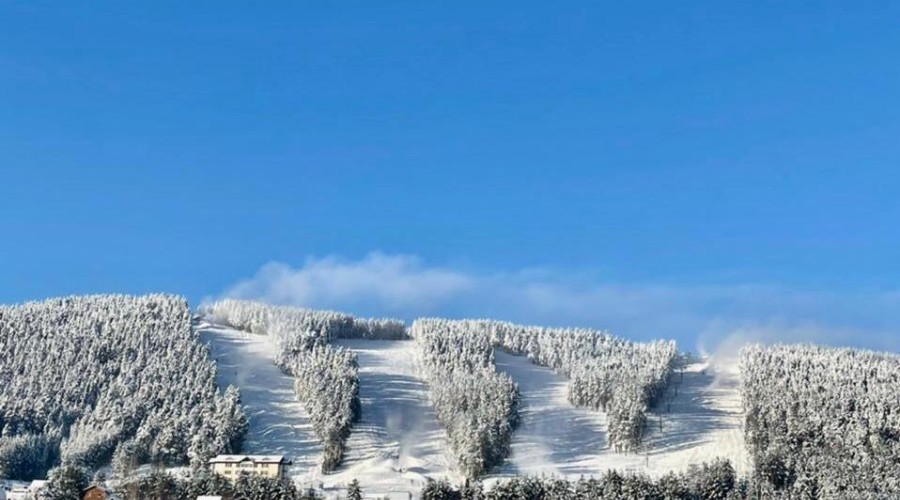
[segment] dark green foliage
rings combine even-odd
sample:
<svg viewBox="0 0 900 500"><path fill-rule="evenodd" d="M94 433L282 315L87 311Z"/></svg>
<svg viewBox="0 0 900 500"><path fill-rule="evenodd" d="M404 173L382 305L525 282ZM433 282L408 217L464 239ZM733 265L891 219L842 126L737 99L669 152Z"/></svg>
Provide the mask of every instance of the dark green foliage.
<svg viewBox="0 0 900 500"><path fill-rule="evenodd" d="M464 500L478 500L482 498L483 494L483 488L482 483L476 480L472 481L466 479L461 487L460 491L461 499Z"/></svg>
<svg viewBox="0 0 900 500"><path fill-rule="evenodd" d="M691 467L688 472L688 477L690 477L693 485L693 491L702 498L706 500L726 500L729 494L734 490L736 481L735 472L730 462L723 459L718 459L710 463L705 463L698 467Z"/></svg>
<svg viewBox="0 0 900 500"><path fill-rule="evenodd" d="M429 478L421 493L421 500L459 500L462 498L460 492L453 488L454 487L444 480L435 481Z"/></svg>
<svg viewBox="0 0 900 500"><path fill-rule="evenodd" d="M206 495L233 496L233 488L230 481L221 475L215 474L205 469L199 469L194 471L186 478L179 482L179 490L181 493L181 497L188 499L194 499L199 496Z"/></svg>
<svg viewBox="0 0 900 500"><path fill-rule="evenodd" d="M349 485L347 491L347 500L362 500L362 492L358 480L353 479Z"/></svg>
<svg viewBox="0 0 900 500"><path fill-rule="evenodd" d="M775 490L783 490L788 489L793 485L795 478L795 472L792 464L793 460L785 460L789 456L784 450L775 447L760 453L755 457L755 468L757 476L765 480L773 486Z"/></svg>
<svg viewBox="0 0 900 500"><path fill-rule="evenodd" d="M234 489L234 500L294 500L299 498L299 494L295 486L290 481L283 479L271 478L248 474L241 474L235 482Z"/></svg>
<svg viewBox="0 0 900 500"><path fill-rule="evenodd" d="M118 486L114 491L124 500L173 500L194 499L202 495L212 495L231 500L313 500L320 498L312 491L298 492L293 483L286 479L264 477L247 474L238 475L234 485L225 478L206 470L199 469L191 472L187 477L179 478L164 472L156 472L149 475L126 481Z"/></svg>
<svg viewBox="0 0 900 500"><path fill-rule="evenodd" d="M658 491L661 497L666 500L687 500L691 498L685 479L680 475L672 473L668 473L660 478L657 482Z"/></svg>
<svg viewBox="0 0 900 500"><path fill-rule="evenodd" d="M501 481L488 492L483 492L479 487L474 495L472 484L466 483L458 490L445 482L429 481L422 492L423 500L431 499L526 500L748 500L753 497L747 495L748 487L744 482L738 487L731 464L725 460L717 460L712 463L699 466L683 474L670 473L656 480L642 474L623 474L614 470L607 471L599 478L582 478L576 482L555 478L520 476Z"/></svg>
<svg viewBox="0 0 900 500"><path fill-rule="evenodd" d="M19 435L0 439L0 478L14 478L22 480L28 480L44 478L47 470L59 461L59 450L60 440L58 432L40 435L30 434Z"/></svg>
<svg viewBox="0 0 900 500"><path fill-rule="evenodd" d="M120 490L125 500L178 500L182 499L181 492L181 487L178 480L169 474L164 472L155 472L149 475L141 477L135 481L122 486Z"/></svg>

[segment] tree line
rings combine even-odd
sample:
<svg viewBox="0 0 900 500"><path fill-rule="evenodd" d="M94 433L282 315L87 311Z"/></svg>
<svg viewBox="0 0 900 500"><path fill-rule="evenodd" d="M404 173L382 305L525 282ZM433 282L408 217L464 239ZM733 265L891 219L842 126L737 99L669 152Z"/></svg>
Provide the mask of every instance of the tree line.
<svg viewBox="0 0 900 500"><path fill-rule="evenodd" d="M322 472L332 472L342 461L346 443L353 425L360 417L359 385L358 366L355 354L348 350L327 345L331 339L367 339L394 340L406 338L405 324L397 320L385 319L364 319L337 312L312 310L286 306L275 306L257 302L227 299L202 307L202 313L213 320L248 332L270 336L277 346L275 363L281 370L295 378L295 393L309 414L314 433L323 445Z"/></svg>
<svg viewBox="0 0 900 500"><path fill-rule="evenodd" d="M569 378L568 399L575 405L606 412L609 420L608 435L610 444L618 451L633 451L641 444L646 421L646 412L664 392L679 357L673 341L635 343L593 330L536 327L489 320L450 320L433 318L416 320L410 332L420 346L425 374L430 384L431 396L438 418L448 431L450 447L462 472L469 477L476 477L508 455L510 438L517 421L518 390L512 379L494 370L493 351L495 347L514 354L527 356L534 363L551 368Z"/></svg>
<svg viewBox="0 0 900 500"><path fill-rule="evenodd" d="M239 392L230 386L223 392L215 387L215 365L191 325L191 314L184 298L167 295L130 296L118 295L97 295L61 298L0 308L0 428L0 477L26 479L45 477L48 468L60 462L92 467L107 463L114 458L121 464L152 463L169 465L204 462L213 455L238 451L248 425L240 405Z"/></svg>
<svg viewBox="0 0 900 500"><path fill-rule="evenodd" d="M240 473L233 482L204 468L194 468L184 474L173 474L163 471L155 471L145 475L135 476L128 476L112 484L102 481L89 481L86 470L77 466L66 465L53 469L50 473L48 484L39 492L39 500L80 500L82 492L92 483L102 487L122 500L191 500L203 496L219 496L231 500L314 500L322 498L318 493L312 490L300 491L290 479L266 477L247 473Z"/></svg>
<svg viewBox="0 0 900 500"><path fill-rule="evenodd" d="M608 413L608 440L616 451L634 451L641 444L646 420L646 411L655 404L666 388L678 358L675 341L632 342L595 330L579 328L553 328L520 325L492 320L463 321L469 331L488 335L493 345L513 354L527 356L533 363L550 368L569 379L568 398L573 405L586 407Z"/></svg>
<svg viewBox="0 0 900 500"><path fill-rule="evenodd" d="M753 496L752 486L747 480L737 478L729 461L720 459L712 462L695 465L683 473L669 473L657 479L642 474L624 473L611 469L597 477L581 478L577 480L568 480L556 477L519 476L497 482L490 490L486 491L479 482L467 481L457 488L446 481L429 481L421 493L422 500L741 500L762 498Z"/></svg>
<svg viewBox="0 0 900 500"><path fill-rule="evenodd" d="M472 334L461 322L438 319L421 319L414 322L410 331L419 348L425 378L429 385L431 400L438 420L447 430L449 447L461 473L467 477L475 478L503 460L508 455L511 436L517 422L518 388L510 377L495 371L492 345L488 336Z"/></svg>
<svg viewBox="0 0 900 500"><path fill-rule="evenodd" d="M768 347L753 344L741 352L742 394L745 413L745 441L753 460L756 474L775 489L810 498L900 498L900 356L861 350L803 345L778 345Z"/></svg>

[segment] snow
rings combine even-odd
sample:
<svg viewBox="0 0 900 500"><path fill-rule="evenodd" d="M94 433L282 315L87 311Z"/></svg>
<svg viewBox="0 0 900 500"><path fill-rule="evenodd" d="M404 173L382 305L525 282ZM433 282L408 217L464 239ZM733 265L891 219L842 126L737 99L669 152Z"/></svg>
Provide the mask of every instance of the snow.
<svg viewBox="0 0 900 500"><path fill-rule="evenodd" d="M292 377L281 372L273 363L276 347L267 336L253 334L215 325L200 325L198 329L202 340L208 343L212 357L217 363L217 383L223 388L233 384L240 389L242 402L249 422L249 428L242 451L247 454L270 455L284 455L294 462L292 470L296 474L310 473L318 467L322 448L312 429L307 413L295 396Z"/></svg>
<svg viewBox="0 0 900 500"><path fill-rule="evenodd" d="M349 348L357 354L360 373L361 420L355 424L347 443L344 463L334 473L322 474L318 467L322 450L309 424L308 415L296 398L293 388L293 378L282 373L273 363L276 348L269 338L219 326L205 324L197 328L218 364L218 382L222 388L231 383L241 389L241 399L249 419L249 431L241 453L267 455L282 454L295 462L289 473L299 487L322 487L329 496L342 495L350 480L357 479L366 495L408 498L419 491L428 477L458 479L445 449L446 441L445 432L436 419L428 399L428 387L419 377L418 356L414 341L343 340L332 342L332 346Z"/></svg>
<svg viewBox="0 0 900 500"><path fill-rule="evenodd" d="M341 494L352 479L358 479L365 494L403 498L414 497L428 477L461 481L446 450L446 433L436 419L428 399L428 388L421 378L414 341L338 340L331 344L353 350L358 355L362 416L348 439L344 463L332 474L322 474L318 467L322 449L309 424L308 416L294 395L293 380L273 365L275 346L267 337L204 324L199 331L217 362L219 384L239 386L250 426L242 453L255 454L282 454L295 461L290 473L300 487L321 487L329 497ZM644 449L638 453L615 453L607 447L605 414L571 406L566 397L567 379L520 356L495 351L497 370L509 374L521 389L520 426L513 435L510 458L486 479L487 485L515 474L548 474L575 479L582 476L597 475L610 468L647 473L654 477L719 457L730 458L739 474L750 472L749 459L743 443L742 416L737 361L711 358L687 367L682 376L677 375L659 407L651 411Z"/></svg>
<svg viewBox="0 0 900 500"><path fill-rule="evenodd" d="M495 349L495 366L498 371L507 373L518 384L520 393L520 422L512 437L510 457L497 469L496 474L502 476L552 474L560 476L587 474L596 472L587 462L606 446L605 433L605 420L598 414L572 405L566 400L567 380L548 368L535 365L523 356L514 356Z"/></svg>
<svg viewBox="0 0 900 500"><path fill-rule="evenodd" d="M330 343L353 350L358 356L360 382L361 420L355 424L347 443L347 451L343 465L334 473L321 478L326 488L341 488L356 478L367 495L392 496L416 495L428 478L446 478L457 480L452 463L446 452L446 433L436 419L428 398L428 387L419 376L418 353L414 341L341 340Z"/></svg>
<svg viewBox="0 0 900 500"><path fill-rule="evenodd" d="M520 426L514 434L509 459L493 473L487 483L516 474L546 474L576 479L582 475L598 475L610 468L646 473L655 477L670 471L684 471L691 465L721 457L730 459L738 473L749 473L749 459L743 443L742 416L738 369L735 361L710 359L687 367L683 376L677 375L659 407L649 412L644 449L638 453L616 453L607 447L604 436L607 423L604 414L573 406L566 400L566 379L547 368L536 366L524 357L507 354L498 350L495 355L497 369L510 375L519 385L522 401ZM663 428L658 430L661 419Z"/></svg>
<svg viewBox="0 0 900 500"><path fill-rule="evenodd" d="M651 432L647 439L650 467L664 470L684 470L689 465L712 460L717 457L728 458L739 475L751 473L750 459L744 443L742 401L740 391L740 375L737 359L721 359L711 358L703 362L687 366L681 381L677 379L666 395L671 401L668 413L663 403L650 415L651 422L655 423L662 419L663 430Z"/></svg>

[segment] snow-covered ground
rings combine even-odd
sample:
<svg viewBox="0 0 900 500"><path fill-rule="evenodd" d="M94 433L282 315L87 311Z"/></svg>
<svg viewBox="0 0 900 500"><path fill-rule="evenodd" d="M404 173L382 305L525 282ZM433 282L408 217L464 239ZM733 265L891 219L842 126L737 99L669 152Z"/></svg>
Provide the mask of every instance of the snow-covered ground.
<svg viewBox="0 0 900 500"><path fill-rule="evenodd" d="M249 420L249 429L243 448L243 453L268 455L277 454L284 455L293 461L292 473L300 475L314 474L320 462L322 448L311 427L307 413L295 396L293 377L283 373L273 364L275 347L267 336L252 334L228 328L201 324L198 328L202 340L208 344L212 357L217 363L217 381L222 388L233 384L241 390L241 401Z"/></svg>
<svg viewBox="0 0 900 500"><path fill-rule="evenodd" d="M200 333L218 364L219 384L239 386L250 425L243 452L250 454L283 454L295 461L291 474L299 486L323 488L328 495L341 494L352 479L359 480L365 493L405 498L418 492L428 477L460 480L447 453L445 432L436 420L428 399L428 388L421 378L414 341L345 340L333 344L357 352L360 372L361 421L355 425L348 441L344 464L334 473L323 475L319 470L321 447L308 422L308 416L293 392L293 378L284 374L273 365L275 347L267 337L211 325L201 325ZM486 479L488 484L514 474L551 474L575 479L583 475L597 475L610 468L637 471L657 476L718 457L729 458L739 473L749 472L749 460L743 442L739 373L735 362L712 359L688 366L682 377L677 375L660 407L651 412L644 449L640 453L616 454L606 446L606 415L570 405L566 398L567 381L552 370L534 365L525 358L496 351L497 370L507 373L518 383L522 397L521 422L513 437L511 457Z"/></svg>
<svg viewBox="0 0 900 500"><path fill-rule="evenodd" d="M502 476L551 474L563 476L576 476L595 472L588 462L602 452L606 445L605 432L605 419L599 414L572 405L566 400L567 380L556 374L553 370L535 365L523 356L514 356L495 350L495 366L498 371L508 373L518 385L520 392L520 425L513 434L510 457L496 470L496 474Z"/></svg>
<svg viewBox="0 0 900 500"><path fill-rule="evenodd" d="M687 366L681 381L677 379L666 395L671 402L661 404L650 416L650 433L647 440L650 468L661 470L684 470L691 464L709 461L717 457L727 458L731 461L738 474L748 474L751 470L750 459L744 443L742 402L740 392L740 376L737 359L722 359L710 358L704 362ZM662 420L662 432L658 426L659 418Z"/></svg>
<svg viewBox="0 0 900 500"><path fill-rule="evenodd" d="M689 465L722 457L729 458L739 473L749 471L749 460L743 444L741 403L739 389L739 376L736 364L712 360L688 366L683 376L677 375L662 404L650 414L644 449L639 453L615 453L606 446L605 433L607 422L604 414L574 407L566 399L566 380L549 369L534 365L526 358L497 351L495 357L498 370L508 373L519 385L522 398L521 423L513 438L510 458L491 477L500 478L515 474L551 474L575 479L582 475L597 475L610 468L643 472L656 476L672 471L686 470Z"/></svg>
<svg viewBox="0 0 900 500"><path fill-rule="evenodd" d="M438 422L428 399L428 386L419 378L418 355L414 341L341 340L331 344L353 350L358 356L360 380L361 420L354 426L347 444L347 453L343 465L334 473L321 478L326 487L341 487L356 478L367 495L406 492L413 494L419 492L428 477L458 479L454 474L452 463L446 452L446 434Z"/></svg>
<svg viewBox="0 0 900 500"><path fill-rule="evenodd" d="M348 440L344 463L332 474L322 474L319 469L322 448L312 431L307 414L295 396L292 377L284 374L273 365L275 347L268 337L211 325L197 327L218 365L219 386L236 385L241 391L241 398L249 419L249 430L242 452L249 454L283 454L294 461L290 474L300 487L324 488L327 495L343 494L345 486L353 479L357 479L365 493L404 498L419 491L428 477L458 479L446 452L445 432L436 420L428 399L428 388L419 377L418 356L413 341L350 340L334 342L333 346L351 349L357 354L360 371L361 420L355 425Z"/></svg>

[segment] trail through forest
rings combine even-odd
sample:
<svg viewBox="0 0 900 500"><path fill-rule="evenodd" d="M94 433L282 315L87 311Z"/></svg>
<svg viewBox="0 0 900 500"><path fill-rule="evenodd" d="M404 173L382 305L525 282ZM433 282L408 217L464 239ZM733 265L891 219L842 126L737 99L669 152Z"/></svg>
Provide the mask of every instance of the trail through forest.
<svg viewBox="0 0 900 500"><path fill-rule="evenodd" d="M428 399L428 387L418 376L416 345L411 341L343 340L333 342L332 346L350 349L358 356L360 382L361 420L355 424L347 443L344 463L332 474L322 474L319 469L322 448L312 430L307 413L295 396L292 377L281 372L273 363L276 347L268 337L204 323L198 327L202 340L207 343L218 366L217 378L221 388L230 384L239 387L250 427L242 451L247 454L283 454L295 462L289 473L301 487L322 487L329 496L340 495L352 479L357 479L366 493L405 498L421 490L428 477L457 479L446 450L445 432L436 419Z"/></svg>
<svg viewBox="0 0 900 500"><path fill-rule="evenodd" d="M344 463L335 473L324 478L326 487L330 485L338 486L356 478L368 494L377 495L402 492L417 493L429 478L454 477L451 462L446 452L446 433L437 421L428 399L428 386L419 378L418 357L415 343L411 341L341 340L332 342L332 346L349 348L358 355L362 412L361 420L355 424L347 443L347 452Z"/></svg>
<svg viewBox="0 0 900 500"><path fill-rule="evenodd" d="M421 380L414 341L340 340L332 345L349 349L358 354L362 416L348 439L344 463L332 474L322 475L318 468L322 449L311 428L307 414L293 392L293 379L273 366L275 347L267 337L212 325L201 325L200 334L218 365L218 383L239 387L250 425L244 449L247 454L284 454L295 462L291 474L300 485L321 487L336 495L355 477L367 492L393 496L417 493L428 477L460 480L446 451L446 436L429 403L427 385ZM581 476L598 475L610 467L658 476L668 471L683 471L691 464L723 457L730 459L739 473L749 472L749 459L743 443L739 374L734 362L712 359L688 366L682 375L677 373L661 404L650 411L644 448L638 453L615 453L606 446L606 415L571 405L566 399L567 381L550 369L534 365L526 358L495 351L496 369L511 376L521 391L520 426L513 435L510 457L488 477L487 483L516 474L549 474L576 479Z"/></svg>
<svg viewBox="0 0 900 500"><path fill-rule="evenodd" d="M235 386L241 390L241 398L249 423L249 429L243 447L243 453L266 455L281 454L294 461L292 473L299 475L315 474L321 455L322 448L312 429L307 413L295 396L293 377L282 373L273 363L275 347L267 336L207 324L198 326L201 339L209 345L211 355L217 364L217 381L220 387Z"/></svg>
<svg viewBox="0 0 900 500"><path fill-rule="evenodd" d="M739 473L749 472L749 459L743 443L742 414L737 365L729 360L711 359L687 366L683 375L676 374L661 403L650 411L643 449L635 453L616 453L607 447L605 439L607 422L604 414L573 406L566 399L567 380L549 369L535 365L523 356L513 356L497 350L495 354L497 369L510 375L519 386L521 394L521 423L513 437L511 458L491 476L501 477L517 474L551 474L576 479L580 476L598 475L610 468L641 472L657 477L669 471L685 471L689 465L722 457L730 459Z"/></svg>

